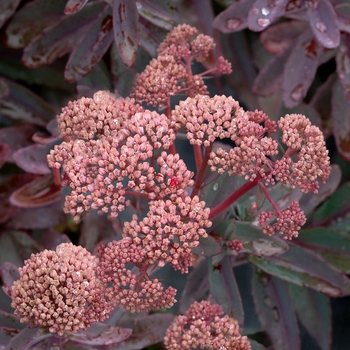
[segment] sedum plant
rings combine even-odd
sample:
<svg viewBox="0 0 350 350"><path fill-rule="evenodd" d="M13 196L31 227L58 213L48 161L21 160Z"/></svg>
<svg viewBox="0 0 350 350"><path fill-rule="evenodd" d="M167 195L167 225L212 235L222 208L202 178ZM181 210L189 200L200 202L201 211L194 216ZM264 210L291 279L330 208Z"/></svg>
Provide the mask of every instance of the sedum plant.
<svg viewBox="0 0 350 350"><path fill-rule="evenodd" d="M291 20L269 28L270 23L285 15L290 3L235 2L215 18L209 1L194 1L185 8L181 1L171 2L171 6L157 1L67 1L46 2L35 0L24 3L4 1L3 29L7 47L1 47L5 58L0 68L0 106L2 127L0 133L2 206L0 212L2 228L0 240L3 295L0 299L0 346L5 349L282 349L301 349L313 337L314 348L331 349L331 299L349 295L349 239L347 231L348 183L338 188L342 176L339 165L331 165L325 139L329 134L316 111L326 86L319 83L310 106L295 107L304 96L313 78L301 79L298 71L293 81L304 85L291 106L286 97L289 88L271 74L281 74L283 64L295 65L291 48L297 39L307 44L308 51L332 60L330 49L337 50L336 32L327 42L327 32L317 35L315 19L318 15L330 29L334 19L332 5L324 1L297 5ZM251 90L250 79L239 83L251 60L238 65L237 55L247 53L245 44L238 51L228 49L229 36L219 38L212 30L212 23L225 33L249 28L262 33L262 44L252 39L252 47L262 54L263 47L280 49L275 59L259 72ZM253 93L274 93L282 85L284 93L259 99ZM269 57L265 52L260 60L255 56L257 67ZM187 24L173 25L178 21L194 22L197 27ZM274 40L276 32L283 36L283 40ZM244 42L238 33L233 42ZM312 24L308 29L304 12ZM257 18L256 8L265 17ZM318 65L313 65L310 74L314 74Z"/></svg>

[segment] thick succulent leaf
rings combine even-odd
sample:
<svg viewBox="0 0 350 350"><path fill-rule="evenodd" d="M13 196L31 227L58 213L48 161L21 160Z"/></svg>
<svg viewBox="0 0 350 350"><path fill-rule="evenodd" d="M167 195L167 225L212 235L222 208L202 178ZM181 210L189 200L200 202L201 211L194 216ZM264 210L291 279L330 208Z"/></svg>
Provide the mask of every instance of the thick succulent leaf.
<svg viewBox="0 0 350 350"><path fill-rule="evenodd" d="M227 314L237 320L242 328L244 324L244 311L241 297L235 277L230 257L226 256L217 264L213 265L209 259L209 274L210 292L214 299L222 308L225 314Z"/></svg>
<svg viewBox="0 0 350 350"><path fill-rule="evenodd" d="M193 302L202 300L204 295L208 292L209 288L208 274L209 272L207 259L202 259L200 263L194 268L188 276L185 287L182 293L180 300L179 313L185 314L187 310Z"/></svg>
<svg viewBox="0 0 350 350"><path fill-rule="evenodd" d="M13 155L13 159L16 164L21 168L27 172L41 175L46 174L50 174L51 171L47 164L47 160L46 158L48 153L49 153L53 146L52 144L41 145L39 144L35 144L20 149L16 151Z"/></svg>
<svg viewBox="0 0 350 350"><path fill-rule="evenodd" d="M85 5L88 1L89 0L68 0L68 1L65 7L64 12L66 15L70 15L75 13L81 10Z"/></svg>
<svg viewBox="0 0 350 350"><path fill-rule="evenodd" d="M19 187L33 180L36 176L29 174L18 174L7 177L1 178L0 181L0 224L5 222L14 215L20 210L19 208L14 206L10 203L9 198L13 192L15 190Z"/></svg>
<svg viewBox="0 0 350 350"><path fill-rule="evenodd" d="M146 0L137 0L136 4L139 15L155 25L159 27L163 28L167 30L171 30L175 25L175 20L173 16L168 12L161 8L161 7L154 4L154 1Z"/></svg>
<svg viewBox="0 0 350 350"><path fill-rule="evenodd" d="M140 39L140 27L138 21L138 14L135 0L114 0L113 7L113 25L114 37L119 54L123 61L128 67L132 67L134 65L137 55Z"/></svg>
<svg viewBox="0 0 350 350"><path fill-rule="evenodd" d="M323 49L321 45L315 39L311 30L307 29L299 36L291 54L288 59L285 66L283 80L283 100L287 108L291 108L299 104L305 96L314 78L319 62Z"/></svg>
<svg viewBox="0 0 350 350"><path fill-rule="evenodd" d="M32 233L32 237L40 244L46 249L51 250L55 250L58 245L62 243L71 243L71 241L68 236L64 233L59 232L52 228L49 228L45 230L39 230L35 232Z"/></svg>
<svg viewBox="0 0 350 350"><path fill-rule="evenodd" d="M21 323L20 322L18 316L14 315L13 313L9 313L2 310L0 310L0 327L4 327L8 328L17 329L17 330L25 328L25 324Z"/></svg>
<svg viewBox="0 0 350 350"><path fill-rule="evenodd" d="M154 314L150 315L139 316L124 320L119 323L119 326L130 328L134 331L129 338L122 342L118 344L118 350L138 350L157 343L163 341L166 331L172 321L174 317L172 314Z"/></svg>
<svg viewBox="0 0 350 350"><path fill-rule="evenodd" d="M318 41L326 48L335 48L339 46L340 40L340 32L338 28L336 14L334 10L333 5L327 0L317 0L316 7L312 6L308 6L307 11L308 16L310 25L313 32Z"/></svg>
<svg viewBox="0 0 350 350"><path fill-rule="evenodd" d="M99 240L101 232L105 232L106 226L106 219L95 211L91 211L85 215L82 220L82 226L81 231L79 237L79 245L84 247L88 250L92 252L94 250L95 246Z"/></svg>
<svg viewBox="0 0 350 350"><path fill-rule="evenodd" d="M298 239L295 240L295 243L312 250L320 255L331 264L346 274L350 274L350 235L337 229L319 227L314 229L302 230L300 233Z"/></svg>
<svg viewBox="0 0 350 350"><path fill-rule="evenodd" d="M104 90L111 91L112 87L109 74L107 70L103 61L100 61L99 64L95 65L90 73L80 80L77 86L78 96L81 97L83 96L92 98L94 93L100 90Z"/></svg>
<svg viewBox="0 0 350 350"><path fill-rule="evenodd" d="M10 197L10 203L15 206L22 208L35 208L45 206L62 200L61 187L54 184L52 173L47 175L39 176L32 181L28 183L14 191Z"/></svg>
<svg viewBox="0 0 350 350"><path fill-rule="evenodd" d="M325 137L326 138L332 134L333 130L333 123L331 111L332 106L331 99L332 93L332 89L334 84L337 79L337 74L331 74L323 84L319 86L311 100L310 105L314 107L318 112L321 118L321 129Z"/></svg>
<svg viewBox="0 0 350 350"><path fill-rule="evenodd" d="M55 112L51 105L50 105L39 96L34 93L30 90L21 85L6 79L4 80L11 91L8 96L0 100L0 112L4 115L16 120L22 121L31 124L38 125L44 127L47 123L47 122L55 117Z"/></svg>
<svg viewBox="0 0 350 350"><path fill-rule="evenodd" d="M66 0L57 0L53 1L41 0L35 0L26 3L14 16L6 28L6 45L12 48L23 48L28 45L31 40L42 32L44 28L53 24L60 20L64 16L63 12Z"/></svg>
<svg viewBox="0 0 350 350"><path fill-rule="evenodd" d="M34 349L31 347L46 339L51 337L51 333L47 331L40 328L32 328L26 327L13 337L5 349L7 350L18 349Z"/></svg>
<svg viewBox="0 0 350 350"><path fill-rule="evenodd" d="M273 57L260 71L254 82L252 89L255 94L265 97L273 94L281 89L283 82L283 74L286 62L288 59L292 49L288 49Z"/></svg>
<svg viewBox="0 0 350 350"><path fill-rule="evenodd" d="M217 242L217 240L210 236L206 237L208 238L201 238L199 239L200 245L192 249L193 253L197 255L202 255L206 257L210 257L221 253L222 249L221 245Z"/></svg>
<svg viewBox="0 0 350 350"><path fill-rule="evenodd" d="M341 3L335 4L334 9L336 14L338 29L343 32L350 33L350 4L345 2L346 3Z"/></svg>
<svg viewBox="0 0 350 350"><path fill-rule="evenodd" d="M350 101L344 93L344 90L339 81L338 81L333 85L332 104L333 132L337 147L339 153L345 160L350 161Z"/></svg>
<svg viewBox="0 0 350 350"><path fill-rule="evenodd" d="M293 305L300 321L305 328L314 338L322 350L331 350L332 331L332 325L330 301L329 298L322 294L311 289L300 287L294 284L288 284L288 286Z"/></svg>
<svg viewBox="0 0 350 350"><path fill-rule="evenodd" d="M96 3L90 3L83 8L83 9L73 16L65 16L60 21L45 29L43 33L33 39L29 45L25 48L22 60L24 65L29 68L36 68L50 64L72 50L77 45L79 45L80 41L86 34L89 30L92 23L99 14L106 6L102 3L98 2Z"/></svg>
<svg viewBox="0 0 350 350"><path fill-rule="evenodd" d="M235 2L225 10L218 15L213 22L213 26L217 29L223 33L229 33L243 30L243 29L247 28L248 24L247 22L248 14L253 5L256 0L244 0L240 1Z"/></svg>
<svg viewBox="0 0 350 350"><path fill-rule="evenodd" d="M261 258L256 256L250 256L246 258L256 266L265 272L301 286L309 287L332 297L338 297L350 294L350 281L345 275L331 265L325 260L315 253L309 250L299 247L290 245L289 251L279 256Z"/></svg>
<svg viewBox="0 0 350 350"><path fill-rule="evenodd" d="M251 350L266 350L266 348L261 344L255 341L256 340L249 339L251 346Z"/></svg>
<svg viewBox="0 0 350 350"><path fill-rule="evenodd" d="M11 153L11 149L9 145L0 143L0 168L2 167L9 157Z"/></svg>
<svg viewBox="0 0 350 350"><path fill-rule="evenodd" d="M106 5L105 6L104 10L100 12L98 18L93 22L85 36L73 50L66 65L65 73L64 73L66 81L71 82L77 81L88 74L98 62L99 62L110 46L113 40L113 33L112 29L113 23L110 6Z"/></svg>
<svg viewBox="0 0 350 350"><path fill-rule="evenodd" d="M260 39L266 50L271 53L280 54L291 47L295 41L298 36L303 32L306 27L305 23L297 21L291 21L279 23L264 30L260 35Z"/></svg>
<svg viewBox="0 0 350 350"><path fill-rule="evenodd" d="M317 226L325 225L349 212L350 210L350 204L349 200L350 192L350 183L345 183L337 190L332 194L330 198L321 205L315 212L312 218L312 225Z"/></svg>
<svg viewBox="0 0 350 350"><path fill-rule="evenodd" d="M7 349L6 346L11 340L14 336L18 334L19 330L14 328L6 327L1 327L0 325L0 345L1 349Z"/></svg>
<svg viewBox="0 0 350 350"><path fill-rule="evenodd" d="M9 262L5 262L2 266L1 268L2 278L3 284L10 287L13 285L14 281L18 280L20 277L18 269L18 267L13 264ZM4 325L0 323L0 325L2 325L3 326Z"/></svg>
<svg viewBox="0 0 350 350"><path fill-rule="evenodd" d="M159 44L162 40L161 41L159 31L155 30L155 26L152 24L141 18L140 18L139 22L140 28L140 44L143 49L151 56L149 57L156 57L157 55L157 51Z"/></svg>
<svg viewBox="0 0 350 350"><path fill-rule="evenodd" d="M68 336L69 339L79 343L90 345L99 346L108 345L112 344L119 343L128 338L132 332L132 330L127 328L115 327L109 326L102 323L96 322L90 327L86 330L75 334L71 333Z"/></svg>
<svg viewBox="0 0 350 350"><path fill-rule="evenodd" d="M300 200L299 203L301 210L306 214L313 212L315 208L319 206L327 198L335 192L339 185L342 177L341 171L339 166L334 163L331 167L331 171L330 176L325 183L319 183L319 188L317 194L313 193L304 194ZM319 225L316 222L315 226ZM319 219L322 220L322 218ZM313 225L313 223L310 224Z"/></svg>
<svg viewBox="0 0 350 350"><path fill-rule="evenodd" d="M4 230L0 238L1 253L0 258L0 265L6 262L10 262L16 266L22 266L24 260L28 259L32 253L37 253L42 250L42 247L32 238L24 231Z"/></svg>
<svg viewBox="0 0 350 350"><path fill-rule="evenodd" d="M0 99L5 97L9 95L10 91L8 86L4 80L0 79Z"/></svg>
<svg viewBox="0 0 350 350"><path fill-rule="evenodd" d="M263 271L258 271L254 269L252 282L252 286L254 302L257 314L263 329L267 332L271 341L273 349L284 350L296 350L300 349L299 329L298 328L296 316L292 307L287 287L285 282L279 279L264 273Z"/></svg>
<svg viewBox="0 0 350 350"><path fill-rule="evenodd" d="M16 213L8 220L6 225L11 228L18 229L46 229L52 227L61 223L65 221L65 216L63 212L63 203L60 201L45 206L34 208L25 208Z"/></svg>
<svg viewBox="0 0 350 350"><path fill-rule="evenodd" d="M12 16L20 2L20 0L2 0L0 4L0 27L2 27L5 22Z"/></svg>
<svg viewBox="0 0 350 350"><path fill-rule="evenodd" d="M344 95L349 102L350 100L350 59L349 52L348 52L350 48L350 38L347 36L343 38L342 43L341 49L337 50L336 58L337 70L339 81L343 89L343 91Z"/></svg>
<svg viewBox="0 0 350 350"><path fill-rule="evenodd" d="M8 145L11 151L11 152L8 156L7 161L13 162L13 153L22 148L28 146L32 144L32 136L37 129L32 125L24 125L9 127L0 128L0 143L3 144Z"/></svg>
<svg viewBox="0 0 350 350"><path fill-rule="evenodd" d="M256 0L253 6L249 12L247 21L249 29L255 31L261 31L265 29L269 25L284 14L284 8L288 0L276 0L272 1L266 0Z"/></svg>

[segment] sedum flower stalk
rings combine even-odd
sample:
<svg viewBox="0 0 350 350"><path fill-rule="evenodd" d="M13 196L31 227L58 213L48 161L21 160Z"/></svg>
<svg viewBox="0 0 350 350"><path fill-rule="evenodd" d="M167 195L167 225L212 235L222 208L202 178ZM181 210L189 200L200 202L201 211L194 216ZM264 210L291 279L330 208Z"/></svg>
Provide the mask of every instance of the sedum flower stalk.
<svg viewBox="0 0 350 350"><path fill-rule="evenodd" d="M268 192L278 182L286 186L297 187L304 193L317 192L319 180L325 182L330 174L329 158L322 132L301 114L289 114L274 123L262 110L246 111L230 96L209 95L203 76L229 74L232 66L223 57L219 57L216 66L200 74L192 74L193 61L203 62L215 45L211 37L198 33L194 27L184 24L173 29L159 46L158 54L138 77L129 97L121 98L105 91L96 92L92 98L82 98L69 102L57 119L62 142L51 151L47 159L57 182L70 190L65 198L64 211L78 222L85 213L94 210L114 221L138 199L146 209L144 216L138 210L122 227L119 240L99 243L95 256L84 254L84 265L75 262L80 255L63 257L59 255L61 249L32 256L21 271L21 278L13 287L13 306L22 320L46 327L52 332L61 335L67 330L85 329L93 322L104 319L114 307L120 306L131 312L148 312L172 307L176 301L176 289L172 287L164 288L161 280L152 276L152 271L163 268L167 264L185 275L196 259L193 249L209 236L221 243L212 229L212 221L220 215L228 219L231 206L253 188L260 188L274 210L260 212L255 218L265 235L279 235L289 240L297 236L306 219L296 200L281 209ZM239 333L237 321L223 314L220 306L203 301L191 306L185 316L178 316L168 330L165 340L168 349L190 349L203 346L212 349L250 349L249 341ZM211 174L243 177L246 182L232 193L228 187L226 198L214 206L204 201L204 194ZM192 173L176 150L174 142L180 131L185 133L194 154L196 171ZM67 288L76 270L61 270L67 259L78 269L83 267L89 277L77 281L76 298ZM245 247L237 237L226 245L239 254ZM22 288L24 281L38 282L36 294ZM64 312L73 309L80 315L76 324ZM171 103L173 95L189 96L174 107ZM96 289L87 296L83 287L86 279ZM52 291L50 280L57 278L58 292ZM230 140L231 148L223 148L218 141ZM273 138L279 128L282 135L281 141ZM278 150L279 141L285 146L283 154ZM70 252L80 251L82 247L69 247ZM57 299L56 295L63 295L64 305ZM35 272L43 260L46 265ZM94 303L102 299L100 307ZM57 307L64 313L57 315ZM79 303L85 303L83 310Z"/></svg>

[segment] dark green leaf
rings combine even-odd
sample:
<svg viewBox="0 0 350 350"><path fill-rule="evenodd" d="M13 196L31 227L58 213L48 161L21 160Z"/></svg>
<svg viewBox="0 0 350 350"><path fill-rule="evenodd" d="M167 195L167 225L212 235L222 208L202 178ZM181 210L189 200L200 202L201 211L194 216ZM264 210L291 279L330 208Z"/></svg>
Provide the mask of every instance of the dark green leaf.
<svg viewBox="0 0 350 350"><path fill-rule="evenodd" d="M179 311L184 315L188 309L193 302L202 300L208 291L209 290L208 273L208 263L206 259L203 259L192 271L189 275L184 289L181 296L180 303Z"/></svg>
<svg viewBox="0 0 350 350"><path fill-rule="evenodd" d="M237 320L241 327L244 325L244 313L241 296L238 287L233 270L233 268L229 257L225 256L217 265L212 265L209 259L209 274L210 292L214 298L217 303L220 304L225 314L227 314Z"/></svg>
<svg viewBox="0 0 350 350"><path fill-rule="evenodd" d="M277 350L296 350L300 349L299 329L298 330L297 320L293 309L291 306L291 302L285 282L282 281L261 271L259 272L255 270L253 274L253 282L252 280L254 302L260 322L263 328L268 334L272 343L272 348Z"/></svg>
<svg viewBox="0 0 350 350"><path fill-rule="evenodd" d="M331 340L332 336L331 331L332 327L331 310L329 298L322 294L311 289L298 286L294 284L288 284L289 290L293 303L296 312L300 321L305 328L313 337L319 345L322 350L329 350L331 347Z"/></svg>
<svg viewBox="0 0 350 350"><path fill-rule="evenodd" d="M335 229L318 227L320 228L317 228L301 231L298 238L295 242L297 244L308 248L322 255L322 257L338 269L348 274L350 273L350 235Z"/></svg>
<svg viewBox="0 0 350 350"><path fill-rule="evenodd" d="M328 262L313 252L302 248L290 245L289 251L281 255L272 257L265 257L261 258L256 256L248 256L247 259L259 268L265 272L301 286L309 287L332 297L338 297L350 294L350 283L348 278L342 273L329 264Z"/></svg>

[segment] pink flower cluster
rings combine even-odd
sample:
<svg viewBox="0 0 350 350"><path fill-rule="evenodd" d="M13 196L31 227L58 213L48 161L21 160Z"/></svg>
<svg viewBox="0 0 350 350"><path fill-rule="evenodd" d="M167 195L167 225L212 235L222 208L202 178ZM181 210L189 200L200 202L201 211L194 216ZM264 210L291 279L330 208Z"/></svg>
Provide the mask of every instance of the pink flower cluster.
<svg viewBox="0 0 350 350"><path fill-rule="evenodd" d="M221 349L244 350L250 350L251 346L247 337L240 334L238 324L236 320L226 315L222 317L223 313L221 307L217 304L211 304L207 301L193 303L188 310L185 315L176 317L168 329L164 341L165 345L168 350L180 350L203 349L219 350Z"/></svg>
<svg viewBox="0 0 350 350"><path fill-rule="evenodd" d="M190 96L194 96L198 94L208 94L207 88L202 77L208 74L231 74L231 64L220 55L217 66L207 71L200 74L193 75L191 65L193 60L200 62L204 61L215 47L215 44L212 37L202 34L197 35L197 29L186 24L182 24L170 31L158 49L158 57L152 60L149 64L136 80L131 94L138 102L160 107L169 106L169 98L181 92L185 92Z"/></svg>
<svg viewBox="0 0 350 350"><path fill-rule="evenodd" d="M148 111L137 105L130 99L116 98L106 92L95 93L93 99L82 98L69 104L58 117L61 134L65 141L55 147L48 156L48 163L50 167L63 170L63 185L69 185L71 190L65 201L65 212L72 214L76 221L80 220L80 214L94 208L103 213L107 213L113 218L129 204L126 194L133 192L142 192L149 198L161 198L171 194L183 195L187 186L191 186L193 173L189 171L178 155L168 155L165 151L155 158L155 150L160 149L166 150L172 145L175 139L175 134L173 123L163 114L159 114L154 111ZM177 182L176 186L168 186L173 177ZM150 165L156 160L156 168Z"/></svg>
<svg viewBox="0 0 350 350"><path fill-rule="evenodd" d="M26 260L24 266L19 269L20 279L14 282L12 289L12 306L22 322L29 322L30 325L48 328L51 333L56 333L62 336L67 331L76 332L80 329L87 329L95 322L102 321L107 318L113 307L105 297L103 285L96 276L97 258L93 256L84 248L68 243L64 243L57 246L56 251L45 250L37 254L32 254L30 259Z"/></svg>

